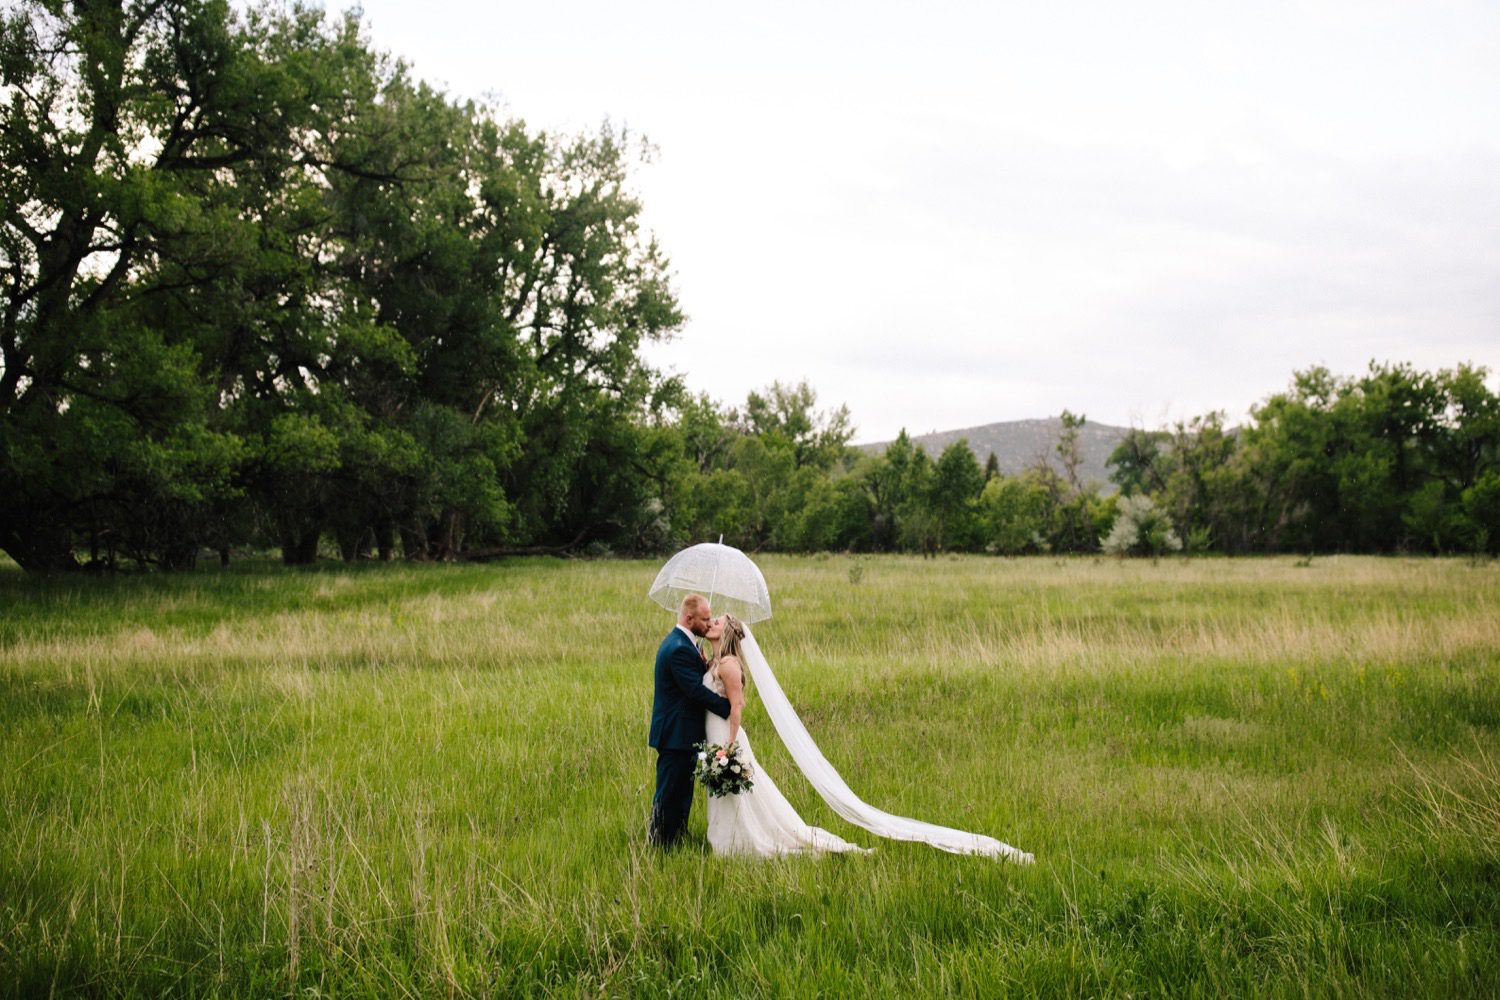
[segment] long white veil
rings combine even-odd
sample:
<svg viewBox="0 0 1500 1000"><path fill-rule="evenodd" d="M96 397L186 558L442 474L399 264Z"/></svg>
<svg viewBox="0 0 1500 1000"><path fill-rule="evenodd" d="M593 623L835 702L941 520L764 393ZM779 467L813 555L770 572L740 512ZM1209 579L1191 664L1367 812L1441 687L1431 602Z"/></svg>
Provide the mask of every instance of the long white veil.
<svg viewBox="0 0 1500 1000"><path fill-rule="evenodd" d="M741 651L756 688L758 696L793 759L814 788L836 813L848 821L884 838L921 842L953 853L986 855L1005 858L1018 863L1032 863L1033 856L991 837L961 831L890 814L870 806L855 795L820 751L782 690L771 668L746 624Z"/></svg>

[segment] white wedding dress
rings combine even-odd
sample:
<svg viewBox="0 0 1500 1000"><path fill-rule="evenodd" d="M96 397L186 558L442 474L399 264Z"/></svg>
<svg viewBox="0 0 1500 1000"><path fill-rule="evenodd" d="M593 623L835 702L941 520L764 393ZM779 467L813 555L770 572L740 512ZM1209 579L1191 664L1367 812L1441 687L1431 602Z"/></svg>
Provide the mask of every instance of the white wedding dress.
<svg viewBox="0 0 1500 1000"><path fill-rule="evenodd" d="M742 755L753 768L752 789L738 794L707 798L707 839L716 854L765 857L789 854L833 852L869 852L864 848L845 841L826 830L806 824L755 757L747 732L741 725L737 738ZM722 744L728 743L729 722L710 711L707 715L706 734L708 742ZM703 683L722 697L726 692L715 666L704 675Z"/></svg>
<svg viewBox="0 0 1500 1000"><path fill-rule="evenodd" d="M1033 855L992 837L898 816L871 806L856 795L820 751L782 689L747 625L739 652L748 679L753 680L761 703L793 760L822 799L842 818L883 838L924 843L951 853L980 855L1027 865L1033 862ZM822 829L807 826L754 758L743 725L738 740L755 769L751 791L737 795L708 798L708 839L716 853L753 855L864 850ZM728 735L728 721L709 712L705 731L710 742L724 743ZM704 676L704 683L722 696L724 688L713 669Z"/></svg>

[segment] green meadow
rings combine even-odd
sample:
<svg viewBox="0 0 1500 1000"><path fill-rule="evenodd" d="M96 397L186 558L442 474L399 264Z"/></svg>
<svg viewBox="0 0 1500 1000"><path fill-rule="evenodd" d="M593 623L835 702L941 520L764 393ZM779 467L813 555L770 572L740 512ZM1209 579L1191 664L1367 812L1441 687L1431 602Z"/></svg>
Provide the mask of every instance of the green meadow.
<svg viewBox="0 0 1500 1000"><path fill-rule="evenodd" d="M662 857L643 844L655 754L645 746L653 654L672 618L644 598L658 562L525 560L488 565L326 565L302 572L262 563L184 575L34 579L0 566L0 992L20 996L492 996L1490 995L1500 985L1500 564L1459 560L1368 558L1162 560L763 556L776 613L755 635L824 752L862 798L891 812L993 835L1037 855L1029 868L877 839L835 817L797 774L752 695L746 722L764 764L808 820L877 850L869 856L730 861L707 852L700 792L687 848Z"/></svg>

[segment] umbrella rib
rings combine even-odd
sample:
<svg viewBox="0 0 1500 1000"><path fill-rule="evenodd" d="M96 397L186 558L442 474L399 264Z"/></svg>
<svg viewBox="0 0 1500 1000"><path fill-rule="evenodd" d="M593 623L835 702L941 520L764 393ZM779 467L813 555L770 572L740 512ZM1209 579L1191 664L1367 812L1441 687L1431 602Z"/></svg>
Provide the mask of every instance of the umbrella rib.
<svg viewBox="0 0 1500 1000"><path fill-rule="evenodd" d="M712 608L713 598L716 592L717 578L722 557L722 533L718 544L720 548L715 552L714 572L711 581L708 605Z"/></svg>

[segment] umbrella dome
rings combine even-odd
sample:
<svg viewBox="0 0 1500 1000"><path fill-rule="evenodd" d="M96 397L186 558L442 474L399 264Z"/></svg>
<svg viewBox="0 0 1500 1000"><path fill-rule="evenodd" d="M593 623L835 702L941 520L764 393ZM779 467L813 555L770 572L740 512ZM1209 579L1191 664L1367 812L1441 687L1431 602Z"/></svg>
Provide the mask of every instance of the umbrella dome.
<svg viewBox="0 0 1500 1000"><path fill-rule="evenodd" d="M682 550L669 559L647 593L653 601L675 613L684 597L695 592L706 597L715 612L727 611L748 624L771 618L770 594L763 575L754 562L739 549L720 543L701 543Z"/></svg>

